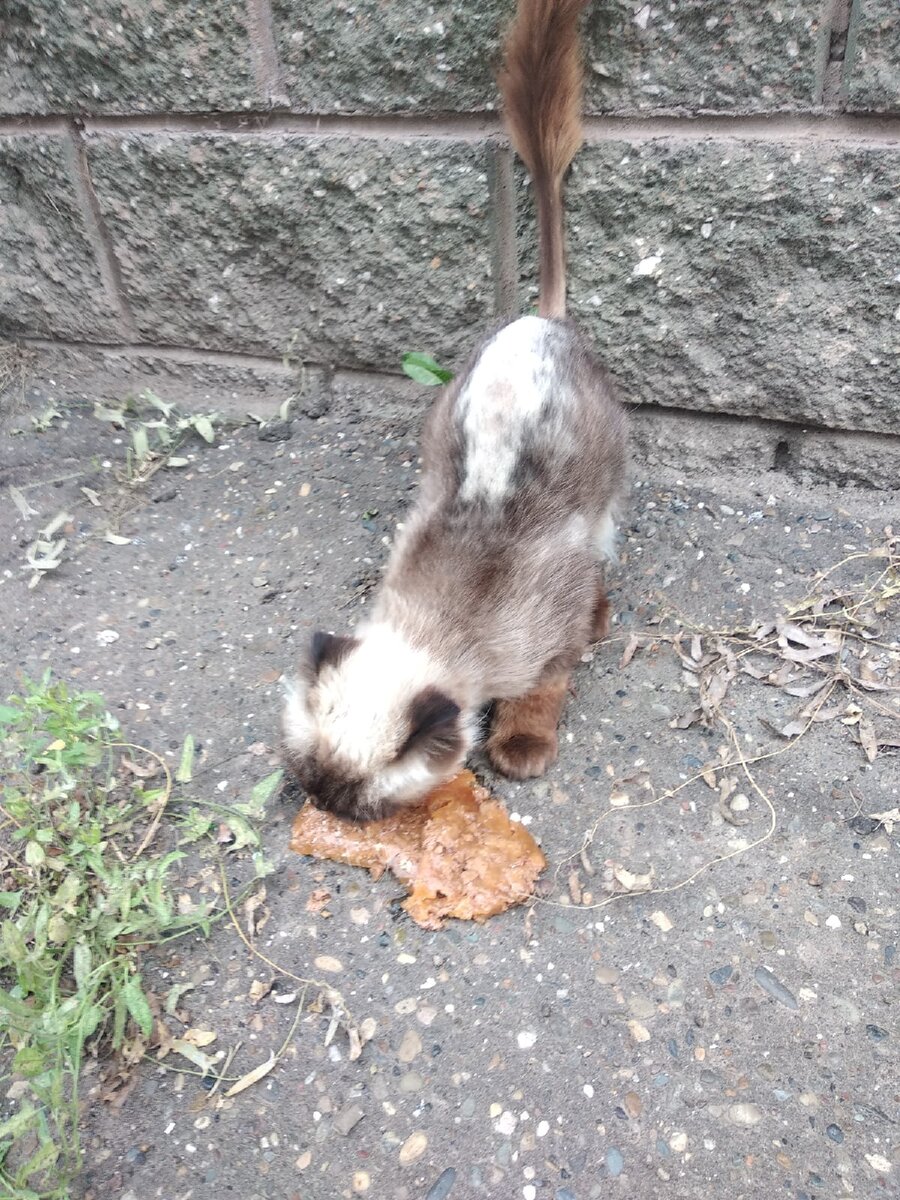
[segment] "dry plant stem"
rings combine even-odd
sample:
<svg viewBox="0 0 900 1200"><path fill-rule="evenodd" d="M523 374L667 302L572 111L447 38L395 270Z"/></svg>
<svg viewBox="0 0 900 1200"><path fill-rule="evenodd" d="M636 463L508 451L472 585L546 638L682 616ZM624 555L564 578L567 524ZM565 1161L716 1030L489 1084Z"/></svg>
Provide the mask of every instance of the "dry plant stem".
<svg viewBox="0 0 900 1200"><path fill-rule="evenodd" d="M313 986L324 992L329 998L333 997L340 1002L343 1009L347 1011L341 993L325 982L300 976L281 966L269 958L256 948L241 926L233 907L224 866L224 862L220 862L220 874L223 892L223 898L228 915L240 938L250 953L265 963L275 972L306 987Z"/></svg>
<svg viewBox="0 0 900 1200"><path fill-rule="evenodd" d="M866 689L839 663L845 640L849 638L893 651L897 645L866 638L852 629L842 629L835 648L836 664L831 666L815 661L801 665L826 678L821 690L805 709L805 723L800 732L779 749L746 758L732 723L717 705L711 714L725 727L733 752L729 759L706 768L674 787L648 801L623 807L610 807L599 814L592 827L584 836L581 847L562 859L554 871L553 886L557 887L561 869L578 856L590 875L587 853L601 821L612 813L649 807L671 798L703 778L710 769L719 772L739 767L769 811L769 827L765 833L747 846L713 858L680 882L643 891L614 893L596 904L578 906L587 909L602 908L616 900L635 895L667 894L686 886L714 865L746 853L770 839L777 827L777 817L774 807L750 769L751 765L777 758L791 750L808 732L817 716L839 685L863 703L896 720L900 715L869 696ZM866 604L891 598L900 591L889 579L897 574L900 563L893 549L899 539L890 536L885 545L875 550L851 554L816 576L814 586L803 598L786 609L814 631L835 628L834 622L841 619L859 625L856 615ZM816 589L840 568L853 561L886 558L890 561L875 580L849 588L845 602L834 612L803 617L802 609L818 599ZM707 628L667 608L666 615L673 616L684 630L734 642L750 639L732 658L736 662L750 654L778 654L778 636L756 640L754 627L725 630ZM629 634L627 639L642 639L647 643L661 643L673 645L681 658L680 642L683 634L653 633ZM533 902L562 907L561 902L537 897ZM884 684L883 691L898 692L900 688ZM626 641L624 634L608 640Z"/></svg>
<svg viewBox="0 0 900 1200"><path fill-rule="evenodd" d="M161 767L165 775L166 782L163 794L156 803L156 811L147 830L138 847L128 861L134 862L143 854L154 838L172 793L172 777L168 766L164 759L157 753L144 746L132 743L122 742L109 743L111 748L133 749L145 754L154 759Z"/></svg>
<svg viewBox="0 0 900 1200"><path fill-rule="evenodd" d="M816 714L831 694L833 687L824 689L801 732L779 749L748 758L744 755L732 723L720 711L717 715L728 732L736 757L715 765L718 772L739 767L768 809L770 818L769 827L765 834L746 846L713 858L699 867L689 876L676 884L652 888L645 891L616 893L594 904L576 906L583 911L602 908L615 901L638 895L665 894L676 891L692 882L703 872L720 863L742 855L768 841L777 827L777 818L774 807L757 782L749 768L752 765L778 757L794 747L813 725ZM601 820L614 813L622 813L653 806L675 796L685 789L703 779L703 772L698 772L677 786L644 802L620 807L610 807L600 813L591 829L584 835L582 846L562 859L553 874L553 886L557 887L559 875L564 866L580 855L591 845ZM533 902L555 907L573 907L551 899L536 897Z"/></svg>

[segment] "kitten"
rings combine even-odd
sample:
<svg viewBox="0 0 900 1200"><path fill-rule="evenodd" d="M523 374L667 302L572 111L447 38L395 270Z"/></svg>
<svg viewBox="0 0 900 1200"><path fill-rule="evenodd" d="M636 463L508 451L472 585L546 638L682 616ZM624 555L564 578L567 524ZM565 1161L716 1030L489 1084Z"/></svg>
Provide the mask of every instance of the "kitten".
<svg viewBox="0 0 900 1200"><path fill-rule="evenodd" d="M539 314L508 322L484 339L461 374L445 388L427 417L422 443L423 475L414 507L395 547L371 617L354 637L316 634L298 678L289 692L284 718L284 760L317 805L347 819L373 819L419 799L459 769L478 739L480 711L495 702L486 750L496 769L517 780L541 774L557 755L557 728L573 667L589 643L605 634L608 614L600 564L612 553L616 505L623 489L626 458L626 420L605 373L574 324L566 320L562 179L581 143L580 104L582 76L578 21L585 0L521 0L507 39L501 87L510 135L534 182L538 211L540 258Z"/></svg>

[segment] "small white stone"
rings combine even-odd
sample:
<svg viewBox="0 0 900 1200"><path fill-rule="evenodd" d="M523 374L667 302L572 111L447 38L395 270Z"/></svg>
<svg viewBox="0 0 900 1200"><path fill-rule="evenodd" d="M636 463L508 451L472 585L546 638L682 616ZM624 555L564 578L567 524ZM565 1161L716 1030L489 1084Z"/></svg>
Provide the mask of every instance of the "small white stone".
<svg viewBox="0 0 900 1200"><path fill-rule="evenodd" d="M833 914L826 919L825 926L831 929L837 929L841 928L841 923L840 919L837 915Z"/></svg>
<svg viewBox="0 0 900 1200"><path fill-rule="evenodd" d="M651 276L656 273L662 260L661 255L652 255L643 259L636 264L632 271L632 276Z"/></svg>
<svg viewBox="0 0 900 1200"><path fill-rule="evenodd" d="M545 1137L549 1131L550 1126L546 1120L541 1120L536 1127L536 1135L539 1139Z"/></svg>
<svg viewBox="0 0 900 1200"><path fill-rule="evenodd" d="M594 1087L590 1084L585 1084L582 1089L584 1094L588 1099L593 1098L594 1094Z"/></svg>
<svg viewBox="0 0 900 1200"><path fill-rule="evenodd" d="M507 1137L511 1136L515 1129L516 1125L516 1118L512 1112L505 1110L500 1116L494 1124L494 1128L497 1133Z"/></svg>
<svg viewBox="0 0 900 1200"><path fill-rule="evenodd" d="M519 1048L523 1050L531 1049L535 1044L537 1039L537 1035L534 1031L528 1030L522 1030L517 1036L517 1043Z"/></svg>

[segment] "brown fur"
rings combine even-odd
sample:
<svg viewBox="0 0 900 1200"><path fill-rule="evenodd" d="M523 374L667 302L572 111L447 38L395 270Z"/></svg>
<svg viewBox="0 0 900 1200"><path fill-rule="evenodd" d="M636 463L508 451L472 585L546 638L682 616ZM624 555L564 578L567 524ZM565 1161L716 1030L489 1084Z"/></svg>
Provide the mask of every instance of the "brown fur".
<svg viewBox="0 0 900 1200"><path fill-rule="evenodd" d="M565 316L565 243L562 180L582 142L581 109L583 70L577 23L587 0L519 0L517 13L506 39L505 62L499 78L506 122L514 146L531 175L535 188L539 222L540 260L540 315L548 318Z"/></svg>
<svg viewBox="0 0 900 1200"><path fill-rule="evenodd" d="M557 728L565 703L569 685L569 672L554 675L521 698L501 701L496 706L491 733L486 744L487 755L497 770L511 778L522 779L541 775L556 758L558 751Z"/></svg>

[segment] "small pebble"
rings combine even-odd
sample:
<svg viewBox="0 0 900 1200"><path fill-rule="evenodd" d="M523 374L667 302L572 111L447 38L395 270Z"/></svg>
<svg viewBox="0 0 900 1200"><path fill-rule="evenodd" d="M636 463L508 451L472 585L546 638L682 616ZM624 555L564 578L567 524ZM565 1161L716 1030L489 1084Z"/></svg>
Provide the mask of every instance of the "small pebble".
<svg viewBox="0 0 900 1200"><path fill-rule="evenodd" d="M627 1114L630 1118L635 1119L641 1115L643 1106L640 1097L633 1091L629 1091L624 1097L623 1102L623 1106Z"/></svg>
<svg viewBox="0 0 900 1200"><path fill-rule="evenodd" d="M517 1043L519 1048L523 1050L527 1050L531 1048L535 1045L537 1039L537 1035L534 1031L528 1030L520 1031L517 1037Z"/></svg>
<svg viewBox="0 0 900 1200"><path fill-rule="evenodd" d="M797 1010L799 1006L797 1000L791 991L766 967L760 966L754 971L754 980L760 987L780 1003L793 1010Z"/></svg>
<svg viewBox="0 0 900 1200"><path fill-rule="evenodd" d="M431 1187L425 1196L425 1200L445 1200L453 1187L456 1179L456 1172L454 1168L449 1167L444 1170Z"/></svg>
<svg viewBox="0 0 900 1200"><path fill-rule="evenodd" d="M549 1123L545 1120L541 1120L536 1127L536 1135L538 1138L542 1138L546 1136L550 1128Z"/></svg>
<svg viewBox="0 0 900 1200"><path fill-rule="evenodd" d="M872 1169L879 1173L886 1174L890 1172L892 1168L891 1163L885 1156L878 1154L866 1154L865 1157Z"/></svg>
<svg viewBox="0 0 900 1200"><path fill-rule="evenodd" d="M674 1153L682 1153L686 1150L688 1141L687 1134L683 1132L675 1132L669 1139L669 1146Z"/></svg>
<svg viewBox="0 0 900 1200"><path fill-rule="evenodd" d="M422 1042L418 1034L415 1030L410 1029L406 1031L401 1041L397 1056L400 1062L406 1064L411 1063L418 1055L422 1050Z"/></svg>
<svg viewBox="0 0 900 1200"><path fill-rule="evenodd" d="M730 978L733 973L733 968L730 966L723 966L708 973L711 981L715 986L720 987L724 985Z"/></svg>
<svg viewBox="0 0 900 1200"><path fill-rule="evenodd" d="M516 1119L514 1115L511 1111L507 1110L502 1112L494 1125L495 1131L503 1136L507 1137L511 1136L516 1127Z"/></svg>
<svg viewBox="0 0 900 1200"><path fill-rule="evenodd" d="M841 928L842 924L839 917L835 914L831 914L826 919L825 923L826 927L836 930Z"/></svg>
<svg viewBox="0 0 900 1200"><path fill-rule="evenodd" d="M315 969L328 973L339 973L344 969L341 963L337 958L326 955L322 955L315 958L314 963Z"/></svg>
<svg viewBox="0 0 900 1200"><path fill-rule="evenodd" d="M825 1131L830 1140L838 1144L842 1143L844 1139L844 1134L842 1129L836 1124L832 1123L827 1126Z"/></svg>
<svg viewBox="0 0 900 1200"><path fill-rule="evenodd" d="M882 1041L888 1038L888 1032L882 1028L872 1024L866 1024L866 1031L869 1037L875 1041Z"/></svg>
<svg viewBox="0 0 900 1200"><path fill-rule="evenodd" d="M360 1194L364 1193L369 1189L371 1181L369 1174L363 1170L354 1172L351 1185L353 1193Z"/></svg>
<svg viewBox="0 0 900 1200"><path fill-rule="evenodd" d="M738 1126L747 1127L755 1126L762 1120L764 1115L762 1110L758 1105L751 1103L738 1103L730 1106L727 1114L732 1123Z"/></svg>
<svg viewBox="0 0 900 1200"><path fill-rule="evenodd" d="M610 1147L606 1153L606 1167L610 1176L614 1178L620 1175L624 1167L624 1159L622 1154L616 1147Z"/></svg>
<svg viewBox="0 0 900 1200"><path fill-rule="evenodd" d="M366 1114L357 1104L350 1104L341 1109L334 1117L332 1123L334 1130L346 1137Z"/></svg>
<svg viewBox="0 0 900 1200"><path fill-rule="evenodd" d="M427 1147L428 1141L426 1134L420 1130L410 1135L403 1144L399 1152L399 1162L403 1165L408 1165L418 1160L424 1153Z"/></svg>

